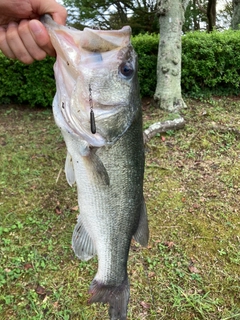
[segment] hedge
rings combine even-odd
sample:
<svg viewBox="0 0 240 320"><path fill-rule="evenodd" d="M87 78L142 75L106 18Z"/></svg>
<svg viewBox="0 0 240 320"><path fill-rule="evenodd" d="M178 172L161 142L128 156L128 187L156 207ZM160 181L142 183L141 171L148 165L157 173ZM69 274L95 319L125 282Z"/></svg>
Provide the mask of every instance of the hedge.
<svg viewBox="0 0 240 320"><path fill-rule="evenodd" d="M182 37L182 47L183 51L182 56L182 89L183 93L196 96L209 94L222 95L240 94L240 31L229 31L208 33L199 32L189 33L185 36Z"/></svg>
<svg viewBox="0 0 240 320"><path fill-rule="evenodd" d="M196 32L188 33L182 37L182 90L183 94L196 97L210 95L210 94L225 95L240 94L240 31L231 31L217 32L212 33ZM55 90L55 84L53 72L53 68L54 58L48 58L39 62L38 61L28 66L23 64L18 61L10 60L0 54L0 104L15 103L45 106L51 105ZM145 35L138 35L132 38L133 45L139 57L139 78L141 93L142 96L153 96L156 85L156 75L157 59L159 36L155 35L143 34Z"/></svg>
<svg viewBox="0 0 240 320"><path fill-rule="evenodd" d="M138 74L141 93L142 96L152 96L155 90L157 79L156 73L157 63L159 36L155 35L143 34L145 35L138 35L132 38L132 43L136 52L138 55Z"/></svg>
<svg viewBox="0 0 240 320"><path fill-rule="evenodd" d="M51 105L55 90L55 82L53 70L54 59L49 57L42 61L37 61L30 65L25 65L18 61L8 59L1 55L0 56L0 103L3 104L11 103L24 104L28 104L32 106L39 105L45 107Z"/></svg>

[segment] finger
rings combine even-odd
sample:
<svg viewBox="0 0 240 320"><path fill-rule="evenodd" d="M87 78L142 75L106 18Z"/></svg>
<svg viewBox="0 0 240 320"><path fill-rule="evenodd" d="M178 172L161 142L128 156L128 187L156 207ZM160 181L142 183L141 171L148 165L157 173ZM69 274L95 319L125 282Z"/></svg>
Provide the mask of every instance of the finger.
<svg viewBox="0 0 240 320"><path fill-rule="evenodd" d="M60 6L59 8L58 6L58 11L56 12L51 13L53 19L56 23L64 25L66 24L67 15L67 11L64 7Z"/></svg>
<svg viewBox="0 0 240 320"><path fill-rule="evenodd" d="M42 15L43 15L47 13L51 15L54 21L59 24L65 25L67 16L67 10L61 5L54 0L50 0L46 1L40 1L42 2L38 3L38 6L35 6L33 11L38 13L40 17Z"/></svg>
<svg viewBox="0 0 240 320"><path fill-rule="evenodd" d="M0 49L4 55L8 57L9 58L15 59L16 57L15 55L9 46L6 39L6 28L0 27Z"/></svg>
<svg viewBox="0 0 240 320"><path fill-rule="evenodd" d="M26 64L29 64L33 62L34 60L32 56L31 56L26 48L23 43L18 32L18 24L14 23L10 23L8 26L6 33L6 37L7 43L9 47L12 51L14 53L15 57L16 58Z"/></svg>
<svg viewBox="0 0 240 320"><path fill-rule="evenodd" d="M22 20L19 24L18 31L18 33L21 39L23 44L27 50L29 55L35 60L41 60L45 58L46 57L46 53L43 48L41 48L38 43L37 44L30 29L30 21L26 20ZM46 43L51 40L46 39ZM50 38L46 35L47 37L45 38ZM40 32L41 34L41 29Z"/></svg>
<svg viewBox="0 0 240 320"><path fill-rule="evenodd" d="M53 56L55 56L55 51L51 43L51 41L46 29L40 21L36 20L33 20L29 21L29 29L31 33L31 35L38 47L45 51L48 55Z"/></svg>

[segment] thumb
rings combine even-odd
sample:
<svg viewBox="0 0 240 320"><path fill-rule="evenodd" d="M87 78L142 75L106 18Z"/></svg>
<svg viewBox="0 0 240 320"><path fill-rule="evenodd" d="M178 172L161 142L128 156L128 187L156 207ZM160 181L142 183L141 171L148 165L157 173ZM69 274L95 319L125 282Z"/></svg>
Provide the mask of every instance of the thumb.
<svg viewBox="0 0 240 320"><path fill-rule="evenodd" d="M50 13L54 21L59 24L64 25L65 25L67 16L67 12L65 8L61 6L60 6L59 10L56 12L54 12Z"/></svg>
<svg viewBox="0 0 240 320"><path fill-rule="evenodd" d="M47 31L43 24L38 20L37 20L34 19L29 21L29 29L31 33L33 38L38 46L43 50L49 55L51 56L55 56L55 51L51 43L51 41Z"/></svg>

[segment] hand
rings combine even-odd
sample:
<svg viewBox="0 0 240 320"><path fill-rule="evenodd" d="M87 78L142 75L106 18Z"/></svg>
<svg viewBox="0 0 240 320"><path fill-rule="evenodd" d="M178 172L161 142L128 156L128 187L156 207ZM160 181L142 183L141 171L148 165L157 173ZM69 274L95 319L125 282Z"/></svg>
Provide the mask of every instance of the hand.
<svg viewBox="0 0 240 320"><path fill-rule="evenodd" d="M57 23L61 24L65 24L67 14L65 8L60 5L53 0L7 0L9 1L0 0L0 49L3 53L5 55L10 58L17 59L27 64L31 63L35 60L41 60L45 58L47 54L55 57L55 51L52 45L48 34L44 26L39 20L40 16L46 13L50 14Z"/></svg>

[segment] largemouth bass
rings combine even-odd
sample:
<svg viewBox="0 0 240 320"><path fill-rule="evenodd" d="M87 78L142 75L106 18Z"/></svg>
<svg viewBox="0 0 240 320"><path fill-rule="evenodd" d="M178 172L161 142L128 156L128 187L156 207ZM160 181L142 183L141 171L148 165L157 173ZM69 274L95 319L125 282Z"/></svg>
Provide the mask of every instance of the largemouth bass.
<svg viewBox="0 0 240 320"><path fill-rule="evenodd" d="M110 319L127 319L127 309L129 298L129 284L127 272L127 263L129 250L132 237L143 246L147 245L149 235L146 210L143 194L144 154L141 106L137 76L137 57L130 42L131 27L125 27L117 31L94 30L86 28L82 31L58 25L46 14L42 20L48 31L57 54L56 62L54 68L57 89L53 104L53 110L55 121L62 133L67 147L67 154L65 166L66 179L71 186L76 181L80 214L73 233L72 246L75 253L80 260L88 260L97 254L98 260L98 271L90 286L91 302L109 303L109 311Z"/></svg>

